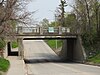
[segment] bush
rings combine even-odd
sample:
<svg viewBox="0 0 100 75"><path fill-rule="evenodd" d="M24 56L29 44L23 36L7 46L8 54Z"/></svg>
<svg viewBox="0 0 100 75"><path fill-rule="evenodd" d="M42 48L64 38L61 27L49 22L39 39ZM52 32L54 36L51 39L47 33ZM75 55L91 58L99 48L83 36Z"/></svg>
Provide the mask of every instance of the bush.
<svg viewBox="0 0 100 75"><path fill-rule="evenodd" d="M95 56L88 59L88 61L93 62L98 64L99 63L100 65L100 53L96 55Z"/></svg>
<svg viewBox="0 0 100 75"><path fill-rule="evenodd" d="M82 39L83 45L87 54L88 57L91 57L97 54L98 49L97 48L97 39L96 41L97 37L96 33L91 32L91 33L86 32L82 34Z"/></svg>
<svg viewBox="0 0 100 75"><path fill-rule="evenodd" d="M0 71L6 72L8 69L10 64L9 61L3 58L0 58Z"/></svg>
<svg viewBox="0 0 100 75"><path fill-rule="evenodd" d="M18 45L17 41L13 41L12 44L12 48L17 48L18 46Z"/></svg>

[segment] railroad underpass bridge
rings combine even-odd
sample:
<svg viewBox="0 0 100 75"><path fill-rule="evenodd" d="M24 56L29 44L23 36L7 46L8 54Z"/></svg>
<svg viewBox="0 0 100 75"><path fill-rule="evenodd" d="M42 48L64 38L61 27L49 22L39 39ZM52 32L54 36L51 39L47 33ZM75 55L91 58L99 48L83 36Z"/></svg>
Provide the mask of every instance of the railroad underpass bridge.
<svg viewBox="0 0 100 75"><path fill-rule="evenodd" d="M20 27L22 26L16 28L16 35L15 35L17 39L18 43L18 52L14 53L15 54L19 54L17 55L23 59L24 57L24 51L23 40L43 40L48 39L48 40L52 39L56 39L59 40L59 39L63 40L62 50L61 51L59 55L61 58L61 60L67 61L72 60L70 61L80 62L84 62L86 59L86 54L82 45L82 43L80 35L79 35L75 32L71 32L70 29L69 29L65 27L60 27L56 28L52 27L45 28L37 27ZM11 52L11 47L10 42L9 43L8 41L7 56L14 54ZM9 37L8 38L9 40Z"/></svg>

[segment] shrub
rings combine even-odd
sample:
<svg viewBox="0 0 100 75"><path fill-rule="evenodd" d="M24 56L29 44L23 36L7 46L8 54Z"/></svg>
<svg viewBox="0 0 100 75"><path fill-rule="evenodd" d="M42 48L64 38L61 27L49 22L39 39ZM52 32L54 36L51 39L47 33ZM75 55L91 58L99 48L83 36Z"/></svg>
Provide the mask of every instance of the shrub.
<svg viewBox="0 0 100 75"><path fill-rule="evenodd" d="M96 39L98 39L97 36L96 32L91 31L91 33L87 32L83 33L82 35L82 39L83 45L87 54L88 58L92 57L96 55L97 55L97 54L99 50L99 45L100 45L98 40Z"/></svg>
<svg viewBox="0 0 100 75"><path fill-rule="evenodd" d="M6 72L8 69L10 64L9 61L3 58L0 58L0 71Z"/></svg>
<svg viewBox="0 0 100 75"><path fill-rule="evenodd" d="M18 46L18 45L17 41L13 41L12 44L12 48L17 48Z"/></svg>

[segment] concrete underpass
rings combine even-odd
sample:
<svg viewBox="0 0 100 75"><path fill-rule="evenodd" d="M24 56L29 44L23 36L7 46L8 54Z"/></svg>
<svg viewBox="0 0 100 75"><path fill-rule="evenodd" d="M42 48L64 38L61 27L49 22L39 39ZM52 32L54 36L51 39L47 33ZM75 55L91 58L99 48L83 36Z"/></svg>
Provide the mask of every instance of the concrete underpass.
<svg viewBox="0 0 100 75"><path fill-rule="evenodd" d="M43 40L23 40L24 53L24 59L27 59L28 61L29 62L25 63L25 74L28 75L99 75L100 73L100 68L96 66L87 65L79 63L69 62L61 62L61 60L64 59L62 60L69 61L83 61L83 59L84 51L80 50L83 48L78 44L80 44L79 39L66 39L68 40L64 40L63 47L61 52L62 56L61 54L60 57L46 44ZM8 49L9 49L11 53L12 51L10 50L11 46L9 42L8 44ZM61 56L62 58L63 59L60 58Z"/></svg>
<svg viewBox="0 0 100 75"><path fill-rule="evenodd" d="M25 68L27 72L26 71L27 75L99 75L100 68L87 65L77 63L73 63L67 62L68 63L58 62L52 62L55 61L59 61L60 58L55 53L43 40L25 40L23 41L24 47L24 52L25 50L24 55L26 56L24 56L26 60L27 58L28 62L27 64L26 62L26 68ZM73 50L75 50L69 45L72 44L73 41L71 40L69 40L65 43L69 42L71 43L67 46L70 46L65 48L71 48L71 50L66 52L70 54L69 55L65 54L68 56L67 59L69 58L69 59L73 60L74 52Z"/></svg>
<svg viewBox="0 0 100 75"><path fill-rule="evenodd" d="M84 50L84 48L83 49L82 42L81 42L81 38L79 37L78 38L67 38L62 40L63 41L62 48L59 55L57 55L45 42L40 40L40 41L39 40L37 42L39 41L39 42L41 41L44 44L46 44L41 47L42 44L41 45L39 45L40 43L35 44L38 45L39 47L41 47L41 49L42 49L42 47L43 47L43 51L38 49L38 47L36 48L36 46L32 45L33 44L32 41L34 42L36 42L36 41L35 41L36 39L34 40L34 39L32 40L32 39L29 39L29 40L28 39L25 39L23 40L23 44L24 44L24 52L25 52L24 57L26 58L27 54L30 55L30 56L27 57L32 57L31 55L33 55L34 54L34 50L33 50L33 54L28 54L28 51L26 52L26 50L30 50L31 48L30 45L32 46L32 49L36 48L35 50L36 50L36 52L41 51L39 53L37 53L37 55L35 54L36 56L41 56L41 54L44 54L45 55L45 52L47 53L46 55L49 56L50 55L52 56L52 52L54 55L59 56L60 59L61 61L71 61L71 62L84 62L86 60L86 55ZM45 47L43 47L43 46L45 46L48 47L48 49L45 49ZM25 41L27 41L28 44L27 45ZM29 45L30 48L28 48L28 45ZM35 57L33 56L34 59ZM41 54L39 54L41 52ZM50 54L49 52L51 52ZM43 38L46 39L46 38ZM28 42L28 41L30 41ZM53 57L55 59L55 58ZM61 39L60 39L61 40ZM30 45L29 44L30 44ZM28 48L28 49L27 49Z"/></svg>
<svg viewBox="0 0 100 75"><path fill-rule="evenodd" d="M24 39L19 39L18 44L19 42L19 49L18 48L19 52L12 52L11 49L11 45L9 41L8 44L8 56L10 56L17 55L17 56L22 54L22 51L24 52L23 53L24 59L30 58L33 59L39 57L37 58L41 57L39 58L45 58L49 57L50 55L53 56L56 55L57 58L59 56L43 41L44 39L47 39L49 38L41 38L43 39L43 40L41 40L40 39L37 41L36 42L37 37L36 39L32 38L26 38L23 40ZM74 62L72 61L77 62L84 62L86 58L86 56L83 46L82 48L81 38L79 37L77 38L66 38L62 39L63 42L61 51L60 51L59 55L60 61L69 61ZM46 56L48 56L46 57L42 57L43 55ZM54 59L56 59L55 57L51 57ZM46 48L49 48L47 49L45 49L45 48L46 45ZM39 43L42 42L42 44ZM21 50L22 50L21 52L20 50ZM34 46L35 45L37 46ZM53 52L53 55L52 54Z"/></svg>
<svg viewBox="0 0 100 75"><path fill-rule="evenodd" d="M42 40L23 40L24 48L24 59L26 60L30 60L28 61L32 63L36 62L40 62L53 61L59 61L60 59L54 51Z"/></svg>

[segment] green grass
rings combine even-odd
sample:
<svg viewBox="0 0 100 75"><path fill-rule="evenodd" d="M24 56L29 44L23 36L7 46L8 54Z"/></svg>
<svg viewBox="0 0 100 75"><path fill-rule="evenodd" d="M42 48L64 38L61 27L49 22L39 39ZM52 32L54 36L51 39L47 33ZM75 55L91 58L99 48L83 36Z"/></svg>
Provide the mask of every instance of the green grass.
<svg viewBox="0 0 100 75"><path fill-rule="evenodd" d="M100 64L100 54L97 54L97 55L93 57L88 59L88 61L95 63Z"/></svg>
<svg viewBox="0 0 100 75"><path fill-rule="evenodd" d="M0 75L2 75L1 72Z"/></svg>
<svg viewBox="0 0 100 75"><path fill-rule="evenodd" d="M56 48L56 40L48 40L46 41L48 45L52 48ZM62 45L62 40L57 40L57 48L61 47Z"/></svg>
<svg viewBox="0 0 100 75"><path fill-rule="evenodd" d="M5 59L0 57L0 71L6 72L8 69L10 64L9 61Z"/></svg>
<svg viewBox="0 0 100 75"><path fill-rule="evenodd" d="M17 48L18 46L18 45L17 41L13 41L12 44L12 48Z"/></svg>

